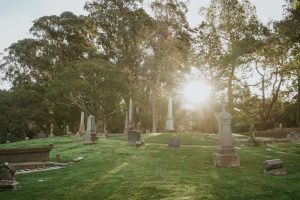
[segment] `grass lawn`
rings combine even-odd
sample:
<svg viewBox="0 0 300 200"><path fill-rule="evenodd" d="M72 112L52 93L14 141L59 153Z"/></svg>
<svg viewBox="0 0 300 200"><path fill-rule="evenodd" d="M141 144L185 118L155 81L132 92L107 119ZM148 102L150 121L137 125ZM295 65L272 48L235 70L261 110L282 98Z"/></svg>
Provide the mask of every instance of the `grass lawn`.
<svg viewBox="0 0 300 200"><path fill-rule="evenodd" d="M182 146L178 149L168 149L167 144L170 134L163 133L155 135L143 135L147 145L139 148L127 146L126 137L115 137L99 139L97 145L83 145L80 138L54 137L56 138L39 139L23 142L0 145L0 148L32 146L45 146L53 142L54 148L51 152L51 158L54 162L56 153L60 153L63 161L67 162L82 155L85 159L64 169L20 175L16 176L22 187L14 191L0 192L0 200L17 199L24 200L69 199L114 200L125 199L146 200L154 199L176 200L201 199L208 200L213 199L248 200L252 199L269 200L300 200L300 144L279 143L255 148L239 145L237 151L241 160L241 167L228 169L214 167L212 156L217 147L217 141L206 137L202 134L180 134ZM281 158L288 171L288 176L264 176L262 164L265 159Z"/></svg>

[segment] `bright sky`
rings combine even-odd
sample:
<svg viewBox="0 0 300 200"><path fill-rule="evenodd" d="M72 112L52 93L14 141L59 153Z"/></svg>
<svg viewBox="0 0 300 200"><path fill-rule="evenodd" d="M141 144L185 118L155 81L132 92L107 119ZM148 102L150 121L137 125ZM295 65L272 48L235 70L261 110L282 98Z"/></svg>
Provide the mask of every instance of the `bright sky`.
<svg viewBox="0 0 300 200"><path fill-rule="evenodd" d="M23 38L30 37L29 30L32 25L32 21L40 17L47 15L58 15L64 11L71 11L76 14L87 14L82 8L87 0L0 0L0 54L11 44ZM254 3L257 8L257 15L265 24L270 20L278 20L282 18L282 15L284 0L249 0ZM188 19L191 25L193 26L197 24L201 21L201 17L197 14L200 7L208 4L210 0L189 0L189 8ZM0 89L8 89L9 85L3 82L0 82ZM148 2L151 0L145 0Z"/></svg>

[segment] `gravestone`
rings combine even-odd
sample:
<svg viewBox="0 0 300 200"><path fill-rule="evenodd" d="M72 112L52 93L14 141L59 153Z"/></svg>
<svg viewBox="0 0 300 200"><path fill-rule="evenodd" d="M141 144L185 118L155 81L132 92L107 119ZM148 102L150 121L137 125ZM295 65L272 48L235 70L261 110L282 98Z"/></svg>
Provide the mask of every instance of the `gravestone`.
<svg viewBox="0 0 300 200"><path fill-rule="evenodd" d="M134 115L133 110L134 108L132 99L130 99L129 111L129 115L128 132L128 145L135 146L139 147L140 146L144 145L144 143L145 142L141 141L141 137L140 132L135 129L134 120Z"/></svg>
<svg viewBox="0 0 300 200"><path fill-rule="evenodd" d="M180 146L180 137L171 137L173 138L169 138L169 147L174 148L179 148Z"/></svg>
<svg viewBox="0 0 300 200"><path fill-rule="evenodd" d="M264 174L267 175L276 175L274 176L286 175L287 173L286 169L283 166L283 162L279 159L275 159L271 160L265 160L263 164L264 164Z"/></svg>
<svg viewBox="0 0 300 200"><path fill-rule="evenodd" d="M124 130L124 134L128 134L128 122L129 124L128 119L128 111L126 111L125 122Z"/></svg>
<svg viewBox="0 0 300 200"><path fill-rule="evenodd" d="M6 162L1 164L0 165L0 191L7 190L13 190L17 188L19 184L20 183L16 182L15 175L16 170L12 167Z"/></svg>
<svg viewBox="0 0 300 200"><path fill-rule="evenodd" d="M87 128L83 137L84 144L95 144L97 141L96 133L95 122L95 117L91 115L87 118Z"/></svg>
<svg viewBox="0 0 300 200"><path fill-rule="evenodd" d="M80 120L79 131L78 132L80 136L84 135L85 131L84 116L84 112L81 112L81 116Z"/></svg>
<svg viewBox="0 0 300 200"><path fill-rule="evenodd" d="M172 98L170 95L168 98L168 112L167 117L166 124L165 128L167 132L168 131L171 132L175 130L174 125L173 115L172 110Z"/></svg>
<svg viewBox="0 0 300 200"><path fill-rule="evenodd" d="M54 137L53 130L54 128L54 124L51 124L50 127L50 133L49 137Z"/></svg>
<svg viewBox="0 0 300 200"><path fill-rule="evenodd" d="M29 137L25 137L25 141L29 141Z"/></svg>
<svg viewBox="0 0 300 200"><path fill-rule="evenodd" d="M214 165L217 167L222 167L226 168L231 167L239 167L240 165L240 161L239 157L235 152L235 150L233 146L233 141L231 129L231 123L232 117L230 113L226 112L225 108L225 104L223 104L222 107L222 111L218 114L217 119L218 117L219 140L219 147L217 153L214 154Z"/></svg>

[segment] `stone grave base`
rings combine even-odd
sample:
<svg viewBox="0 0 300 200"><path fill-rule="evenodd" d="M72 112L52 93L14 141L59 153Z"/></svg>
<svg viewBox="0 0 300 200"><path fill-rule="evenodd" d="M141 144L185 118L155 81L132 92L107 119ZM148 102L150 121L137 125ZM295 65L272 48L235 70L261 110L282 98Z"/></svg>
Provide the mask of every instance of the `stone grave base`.
<svg viewBox="0 0 300 200"><path fill-rule="evenodd" d="M84 142L84 144L88 145L89 144L96 144L98 139L97 136L97 134L95 133L91 133L89 134L91 135L87 134L83 136Z"/></svg>
<svg viewBox="0 0 300 200"><path fill-rule="evenodd" d="M7 180L0 180L0 191L13 190L17 189L17 188L19 185L19 183L15 181Z"/></svg>
<svg viewBox="0 0 300 200"><path fill-rule="evenodd" d="M236 154L223 154L215 153L214 156L214 165L217 167L226 168L235 167L239 167L240 165L240 159L238 155Z"/></svg>
<svg viewBox="0 0 300 200"><path fill-rule="evenodd" d="M284 168L278 168L280 169L265 170L264 169L264 174L267 175L280 176L287 175L287 170Z"/></svg>
<svg viewBox="0 0 300 200"><path fill-rule="evenodd" d="M171 137L173 138L169 138L169 142L168 146L172 148L179 148L180 146L180 138L178 137Z"/></svg>

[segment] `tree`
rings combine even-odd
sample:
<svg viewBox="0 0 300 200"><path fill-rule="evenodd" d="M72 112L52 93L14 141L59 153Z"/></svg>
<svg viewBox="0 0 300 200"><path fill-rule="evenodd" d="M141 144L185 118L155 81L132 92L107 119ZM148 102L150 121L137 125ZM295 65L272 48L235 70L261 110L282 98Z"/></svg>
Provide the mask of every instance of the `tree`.
<svg viewBox="0 0 300 200"><path fill-rule="evenodd" d="M260 27L255 13L255 9L248 0L244 0L240 1L236 0L212 0L208 7L201 9L202 15L204 15L205 19L196 30L195 44L196 50L196 55L202 68L199 69L207 72L212 80L219 80L214 82L215 89L227 89L228 106L230 111L233 112L234 98L234 90L233 90L235 81L239 81L236 75L239 68L247 66L245 64L249 61L248 57L255 49L256 40L260 31Z"/></svg>
<svg viewBox="0 0 300 200"><path fill-rule="evenodd" d="M80 61L70 64L62 71L58 74L56 74L54 79L49 84L49 98L58 98L51 101L55 103L55 107L62 105L65 107L75 106L86 112L87 114L91 114L95 116L99 124L101 120L105 131L107 127L107 118L118 111L123 108L124 97L127 92L127 89L124 84L125 79L122 73L119 69L118 66L110 64L100 59L94 59L87 61Z"/></svg>
<svg viewBox="0 0 300 200"><path fill-rule="evenodd" d="M299 34L300 30L299 25L300 27L300 1L296 0L286 0L287 4L286 11L286 15L284 19L280 21L275 22L274 27L275 30L278 34L282 42L288 48L290 63L289 67L289 71L292 72L292 76L297 83L295 89L296 94L297 92L297 100L296 119L296 123L295 121L296 126L299 126L300 118L300 70L299 66L300 62L300 56L299 52L300 48L300 39Z"/></svg>
<svg viewBox="0 0 300 200"><path fill-rule="evenodd" d="M187 70L188 68L186 64L188 60L188 56L190 52L190 42L189 27L186 18L187 9L185 3L174 0L165 0L161 1L154 1L150 6L154 14L153 18L154 22L152 27L143 30L143 34L140 36L143 40L141 47L142 56L140 71L140 78L143 83L143 91L145 91L149 97L149 101L151 105L152 117L152 132L157 132L158 113L157 112L158 101L162 96L163 93L167 95L173 92L181 73Z"/></svg>

